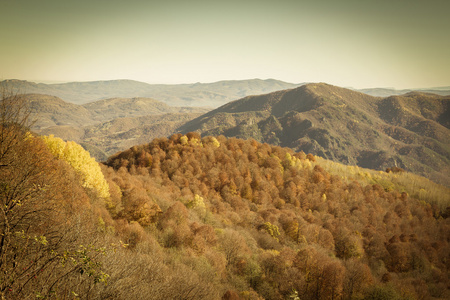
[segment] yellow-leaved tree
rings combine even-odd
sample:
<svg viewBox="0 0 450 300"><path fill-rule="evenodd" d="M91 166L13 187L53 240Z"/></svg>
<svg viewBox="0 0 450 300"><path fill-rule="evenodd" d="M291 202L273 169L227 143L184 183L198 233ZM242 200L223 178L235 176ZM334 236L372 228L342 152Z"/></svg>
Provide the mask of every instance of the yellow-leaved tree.
<svg viewBox="0 0 450 300"><path fill-rule="evenodd" d="M42 138L51 152L56 158L64 160L72 166L81 177L83 187L95 190L100 197L106 198L110 198L109 188L99 165L92 156L91 157L88 151L84 150L82 146L72 141L66 142L59 138L52 135L44 136Z"/></svg>

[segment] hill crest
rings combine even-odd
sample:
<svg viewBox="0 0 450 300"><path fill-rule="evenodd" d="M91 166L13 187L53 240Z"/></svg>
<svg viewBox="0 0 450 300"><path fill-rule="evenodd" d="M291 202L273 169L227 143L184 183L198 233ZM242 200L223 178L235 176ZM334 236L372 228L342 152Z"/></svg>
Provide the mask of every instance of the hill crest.
<svg viewBox="0 0 450 300"><path fill-rule="evenodd" d="M178 84L150 84L142 82L130 80L119 80L63 83L49 84L37 83L20 80L7 80L0 82L0 85L5 86L21 93L34 93L47 94L57 96L66 101L78 104L83 104L103 99L118 97L126 98L141 97L158 99L172 106L206 106L217 107L230 101L254 94L261 94L294 87L299 85L271 79L267 80L255 79L247 80L221 81L210 83Z"/></svg>
<svg viewBox="0 0 450 300"><path fill-rule="evenodd" d="M183 133L194 131L200 132L204 135L217 135L222 134L228 137L253 138L258 141L270 143L308 152L343 163L375 169L383 169L396 165L416 173L427 176L438 182L450 185L450 179L447 172L450 160L449 129L449 114L450 96L442 96L420 92L415 92L382 98L323 83L313 83L292 89L275 92L263 95L251 96L229 103L183 125L178 130Z"/></svg>

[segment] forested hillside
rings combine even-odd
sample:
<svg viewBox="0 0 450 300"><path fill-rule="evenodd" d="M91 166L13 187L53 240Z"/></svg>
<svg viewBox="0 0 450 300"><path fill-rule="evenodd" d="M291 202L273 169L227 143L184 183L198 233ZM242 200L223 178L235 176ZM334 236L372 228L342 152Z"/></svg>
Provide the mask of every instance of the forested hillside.
<svg viewBox="0 0 450 300"><path fill-rule="evenodd" d="M134 147L110 158L103 172L117 194L112 195L109 210L114 219L135 226L134 233L130 232L122 238L139 252L148 240L169 260L188 267L200 281L198 288L210 292L206 298L219 298L227 291L227 299L283 299L296 295L301 299L421 299L433 297L443 299L449 296L448 284L450 228L449 217L449 190L422 178L395 169L390 174L360 169L340 172L336 164L317 162L315 156L296 153L289 149L220 136L200 138L199 134L192 133L154 140L149 144ZM433 196L417 191L431 188L435 192ZM407 187L400 183L414 180L417 185ZM331 173L342 173L346 178ZM150 292L151 287L141 287ZM410 197L414 192L418 198Z"/></svg>
<svg viewBox="0 0 450 300"><path fill-rule="evenodd" d="M449 299L450 239L450 194L449 189L397 168L391 168L388 173L344 166L301 152L248 140L218 136L200 137L199 133L177 134L132 147L109 158L105 165L99 165L79 145L56 138L35 136L27 129L26 110L19 98L9 98L1 102L0 151L0 297L6 299L367 299Z"/></svg>
<svg viewBox="0 0 450 300"><path fill-rule="evenodd" d="M87 295L94 293L108 278L101 264L118 246L113 246L114 238L106 236L99 231L97 218L105 206L101 204L103 197L108 197L109 189L98 164L78 144L54 143L46 143L42 138L32 135L28 130L28 116L26 104L19 96L3 98L0 104L0 269L0 299L86 299Z"/></svg>
<svg viewBox="0 0 450 300"><path fill-rule="evenodd" d="M181 133L196 131L204 135L224 135L228 137L236 137L246 139L252 138L260 142L264 142L314 154L341 163L379 170L383 170L394 165L450 187L450 145L448 139L450 135L450 97L416 92L383 98L371 96L351 90L323 83L312 83L293 89L274 92L269 94L247 97L231 102L190 121L178 128Z"/></svg>

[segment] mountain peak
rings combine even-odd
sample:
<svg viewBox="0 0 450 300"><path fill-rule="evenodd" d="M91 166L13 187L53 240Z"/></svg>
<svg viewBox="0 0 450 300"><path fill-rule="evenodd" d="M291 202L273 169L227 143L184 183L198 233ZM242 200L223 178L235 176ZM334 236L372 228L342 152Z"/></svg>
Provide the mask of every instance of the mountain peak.
<svg viewBox="0 0 450 300"><path fill-rule="evenodd" d="M445 137L449 135L448 129L450 125L447 118L450 105L449 97L418 92L384 98L371 96L366 94L324 83L310 83L299 87L256 96L249 96L227 104L185 124L178 129L182 132L199 131L207 135L212 134L254 139L261 142L272 143L311 153L333 160L349 164L356 164L363 167L382 169L391 166L394 161L403 168L427 176L436 181L449 185L449 178L444 169L448 162L448 143ZM252 124L242 123L244 118L253 120Z"/></svg>

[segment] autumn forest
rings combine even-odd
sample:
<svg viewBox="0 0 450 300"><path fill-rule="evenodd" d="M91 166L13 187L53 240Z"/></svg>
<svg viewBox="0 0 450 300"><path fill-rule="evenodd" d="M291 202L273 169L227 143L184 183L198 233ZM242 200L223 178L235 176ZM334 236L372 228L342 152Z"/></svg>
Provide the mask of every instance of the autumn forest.
<svg viewBox="0 0 450 300"><path fill-rule="evenodd" d="M0 299L406 299L450 299L450 193L448 188L394 166L386 171L377 171L335 163L307 153L255 141L222 136L201 136L197 131L157 138L111 156L105 162L97 163L81 145L52 136L41 136L31 132L27 103L18 95L2 95L0 122Z"/></svg>

